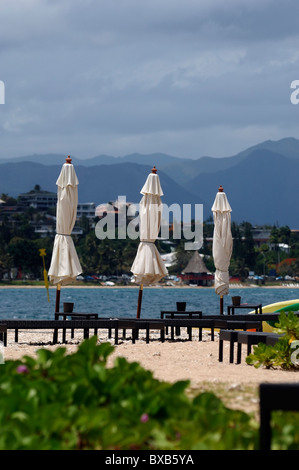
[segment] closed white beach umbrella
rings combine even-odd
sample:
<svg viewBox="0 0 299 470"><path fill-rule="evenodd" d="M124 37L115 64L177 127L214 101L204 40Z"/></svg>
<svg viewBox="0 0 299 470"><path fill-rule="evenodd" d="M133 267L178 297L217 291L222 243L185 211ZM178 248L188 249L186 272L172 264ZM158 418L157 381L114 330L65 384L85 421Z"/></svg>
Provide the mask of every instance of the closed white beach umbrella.
<svg viewBox="0 0 299 470"><path fill-rule="evenodd" d="M161 197L163 194L156 168L154 167L148 177L141 191L142 197L139 207L139 220L140 241L135 259L131 268L136 283L140 283L137 312L137 318L141 317L140 316L143 286L153 285L163 278L168 272L162 259L155 245L155 242L158 236L161 224L162 216L162 206Z"/></svg>
<svg viewBox="0 0 299 470"><path fill-rule="evenodd" d="M229 292L229 268L233 245L231 230L231 212L232 210L222 186L220 186L213 205L212 209L214 221L213 246L212 250L213 254L214 264L216 269L215 276L215 293L220 296L220 314L223 314L223 295L227 295Z"/></svg>
<svg viewBox="0 0 299 470"><path fill-rule="evenodd" d="M56 306L55 311L59 312L60 286L69 284L75 280L78 275L82 273L82 270L73 241L71 235L76 220L78 199L78 179L70 157L68 157L62 168L59 176L56 182L57 188L56 234L54 244L50 268L48 272L50 281L53 285L57 285Z"/></svg>

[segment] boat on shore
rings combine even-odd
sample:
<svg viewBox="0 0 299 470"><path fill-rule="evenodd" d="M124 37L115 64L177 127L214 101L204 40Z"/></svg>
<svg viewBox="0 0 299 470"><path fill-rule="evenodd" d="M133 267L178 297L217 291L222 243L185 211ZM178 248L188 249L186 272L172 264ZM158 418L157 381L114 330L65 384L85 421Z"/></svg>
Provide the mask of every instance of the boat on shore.
<svg viewBox="0 0 299 470"><path fill-rule="evenodd" d="M291 311L299 311L299 299L296 299L292 300L277 302L262 306L262 314L265 313L278 313L284 311L286 312ZM271 332L274 326L274 322L270 321L272 322L263 322L263 331L267 331ZM254 314L256 312L251 310L250 314Z"/></svg>

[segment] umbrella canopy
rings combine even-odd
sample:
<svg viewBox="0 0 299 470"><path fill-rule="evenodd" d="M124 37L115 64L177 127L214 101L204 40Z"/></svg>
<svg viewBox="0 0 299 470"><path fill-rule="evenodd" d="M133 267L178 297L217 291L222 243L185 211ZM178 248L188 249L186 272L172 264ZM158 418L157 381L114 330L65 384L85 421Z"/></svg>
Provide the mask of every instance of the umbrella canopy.
<svg viewBox="0 0 299 470"><path fill-rule="evenodd" d="M50 281L55 285L63 285L70 284L82 271L81 267L71 235L76 220L78 199L78 181L75 170L70 158L68 157L65 164L62 167L61 172L56 182L58 188L57 199L56 226L56 233L52 255L51 264L48 273Z"/></svg>
<svg viewBox="0 0 299 470"><path fill-rule="evenodd" d="M156 168L154 167L148 177L141 191L142 197L139 207L139 213L140 221L139 225L140 237L140 241L135 259L131 268L133 274L136 282L140 284L140 291L142 291L144 285L148 286L156 283L165 276L168 272L162 259L155 245L155 242L158 236L161 224L162 214L162 206L161 197L163 194ZM141 299L139 295L140 301L138 304L137 319L140 315Z"/></svg>
<svg viewBox="0 0 299 470"><path fill-rule="evenodd" d="M215 291L221 298L229 293L229 267L232 251L233 244L231 230L231 212L232 210L222 186L221 185L216 196L212 209L214 221L213 246L212 250L216 270L215 275ZM223 313L223 305L220 313Z"/></svg>

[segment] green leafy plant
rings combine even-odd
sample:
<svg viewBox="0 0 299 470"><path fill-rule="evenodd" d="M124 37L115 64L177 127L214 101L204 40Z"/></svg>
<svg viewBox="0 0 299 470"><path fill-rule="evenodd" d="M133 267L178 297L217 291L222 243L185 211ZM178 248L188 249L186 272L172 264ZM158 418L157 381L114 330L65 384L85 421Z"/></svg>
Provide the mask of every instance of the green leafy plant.
<svg viewBox="0 0 299 470"><path fill-rule="evenodd" d="M0 367L0 450L23 450L124 449L190 449L257 449L257 427L251 416L241 411L228 409L213 393L202 393L191 399L186 393L187 381L180 381L173 384L156 380L150 371L145 370L136 362L130 363L124 358L117 358L112 366L107 366L107 359L114 349L109 343L96 345L96 336L83 342L74 354L67 354L65 348L59 348L52 352L46 349L39 349L36 358L26 357L17 361L9 361Z"/></svg>
<svg viewBox="0 0 299 470"><path fill-rule="evenodd" d="M299 364L296 358L296 350L299 346L299 318L292 312L288 312L288 314L281 312L278 322L273 329L273 331L281 336L275 345L267 345L263 343L259 343L258 345L253 347L253 352L246 359L247 364L253 365L257 368L263 366L268 369L273 368L280 368L286 370L295 370L299 369Z"/></svg>

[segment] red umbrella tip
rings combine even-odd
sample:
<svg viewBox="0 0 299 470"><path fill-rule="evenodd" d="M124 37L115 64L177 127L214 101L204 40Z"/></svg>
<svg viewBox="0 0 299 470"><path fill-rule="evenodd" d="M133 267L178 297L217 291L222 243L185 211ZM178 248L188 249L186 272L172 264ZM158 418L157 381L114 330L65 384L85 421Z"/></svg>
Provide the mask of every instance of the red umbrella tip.
<svg viewBox="0 0 299 470"><path fill-rule="evenodd" d="M68 157L66 159L66 163L67 163L71 164L72 160L69 154Z"/></svg>
<svg viewBox="0 0 299 470"><path fill-rule="evenodd" d="M155 166L152 168L152 173L155 173L156 175L157 171L157 170Z"/></svg>
<svg viewBox="0 0 299 470"><path fill-rule="evenodd" d="M219 192L223 192L224 190L221 184L218 190Z"/></svg>

